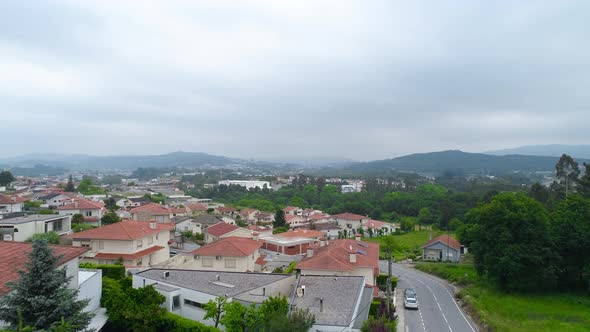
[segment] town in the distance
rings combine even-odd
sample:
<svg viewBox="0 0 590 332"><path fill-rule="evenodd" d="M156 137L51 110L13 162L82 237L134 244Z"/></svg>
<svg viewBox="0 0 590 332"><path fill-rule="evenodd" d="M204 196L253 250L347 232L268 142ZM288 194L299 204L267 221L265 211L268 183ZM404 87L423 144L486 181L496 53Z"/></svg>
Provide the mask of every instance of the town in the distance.
<svg viewBox="0 0 590 332"><path fill-rule="evenodd" d="M464 172L453 168L434 172L387 171L383 174L326 176L326 171L281 169L273 171L225 167L175 168L141 167L132 171L76 170L59 174L22 174L24 168L6 169L0 173L0 323L7 329L59 331L364 331L485 331L493 323L499 331L511 314L488 306L499 298L506 298L506 304L543 302L553 295L537 295L542 288L559 294L562 307L589 300L582 290L590 288L588 250L590 235L590 166L564 154L554 158L556 171ZM571 315L586 315L581 308Z"/></svg>

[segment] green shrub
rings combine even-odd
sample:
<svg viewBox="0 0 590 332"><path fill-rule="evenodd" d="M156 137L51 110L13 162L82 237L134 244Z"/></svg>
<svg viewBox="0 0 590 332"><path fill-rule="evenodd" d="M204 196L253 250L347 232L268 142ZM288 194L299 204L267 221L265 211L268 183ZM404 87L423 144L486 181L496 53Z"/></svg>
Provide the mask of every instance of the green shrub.
<svg viewBox="0 0 590 332"><path fill-rule="evenodd" d="M285 271L284 273L287 274L291 274L295 268L295 267L297 264L297 262L291 262L288 267Z"/></svg>
<svg viewBox="0 0 590 332"><path fill-rule="evenodd" d="M81 263L79 268L94 269L98 269L102 270L102 276L117 280L125 279L125 268L123 265L109 264L99 264L85 263Z"/></svg>
<svg viewBox="0 0 590 332"><path fill-rule="evenodd" d="M381 274L377 276L377 284L380 290L384 291L386 290L387 275L385 274ZM396 288L398 281L398 279L397 278L392 276L391 281L391 286L392 290Z"/></svg>
<svg viewBox="0 0 590 332"><path fill-rule="evenodd" d="M216 332L221 330L210 326L205 325L200 322L185 318L169 312L166 312L163 316L163 330L173 332Z"/></svg>

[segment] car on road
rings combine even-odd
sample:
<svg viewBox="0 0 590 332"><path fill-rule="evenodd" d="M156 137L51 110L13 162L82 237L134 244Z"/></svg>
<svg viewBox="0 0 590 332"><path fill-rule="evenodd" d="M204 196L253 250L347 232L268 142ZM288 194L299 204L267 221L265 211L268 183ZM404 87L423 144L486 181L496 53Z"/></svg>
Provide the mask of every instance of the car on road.
<svg viewBox="0 0 590 332"><path fill-rule="evenodd" d="M418 309L418 303L416 293L414 289L412 288L406 288L404 291L404 307L410 309Z"/></svg>

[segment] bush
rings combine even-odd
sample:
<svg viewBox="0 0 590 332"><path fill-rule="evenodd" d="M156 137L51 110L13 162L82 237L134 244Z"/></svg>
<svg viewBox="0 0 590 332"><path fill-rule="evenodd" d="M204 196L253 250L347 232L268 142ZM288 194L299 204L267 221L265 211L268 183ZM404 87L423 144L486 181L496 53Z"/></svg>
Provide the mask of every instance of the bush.
<svg viewBox="0 0 590 332"><path fill-rule="evenodd" d="M386 290L386 286L387 276L386 274L381 274L377 276L377 284L380 290L384 291ZM391 286L392 290L396 288L398 281L398 279L397 278L392 276L391 281Z"/></svg>
<svg viewBox="0 0 590 332"><path fill-rule="evenodd" d="M285 269L285 274L291 274L295 268L295 267L297 264L297 262L291 262L286 270Z"/></svg>
<svg viewBox="0 0 590 332"><path fill-rule="evenodd" d="M200 322L185 318L169 312L166 312L163 316L163 330L173 332L215 332L219 331L218 329L210 326L207 326Z"/></svg>
<svg viewBox="0 0 590 332"><path fill-rule="evenodd" d="M125 279L125 268L123 265L103 264L81 263L79 268L94 269L100 269L102 272L102 276L117 280Z"/></svg>
<svg viewBox="0 0 590 332"><path fill-rule="evenodd" d="M96 228L96 227L89 224L79 223L77 224L73 224L72 229L73 232L79 232L90 229Z"/></svg>

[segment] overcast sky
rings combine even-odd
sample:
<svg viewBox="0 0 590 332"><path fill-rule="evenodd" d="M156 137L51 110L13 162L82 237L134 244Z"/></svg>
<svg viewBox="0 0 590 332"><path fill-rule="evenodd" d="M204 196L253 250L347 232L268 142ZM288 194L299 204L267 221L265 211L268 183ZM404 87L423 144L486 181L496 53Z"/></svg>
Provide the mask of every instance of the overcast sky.
<svg viewBox="0 0 590 332"><path fill-rule="evenodd" d="M450 149L480 151L530 144L590 144L590 1L381 1L263 0L259 1L211 0L181 1L13 1L0 1L0 138L3 157L38 152L104 154L156 154L180 150L204 152L234 157L263 159L333 157L359 160L382 159L411 153Z"/></svg>

